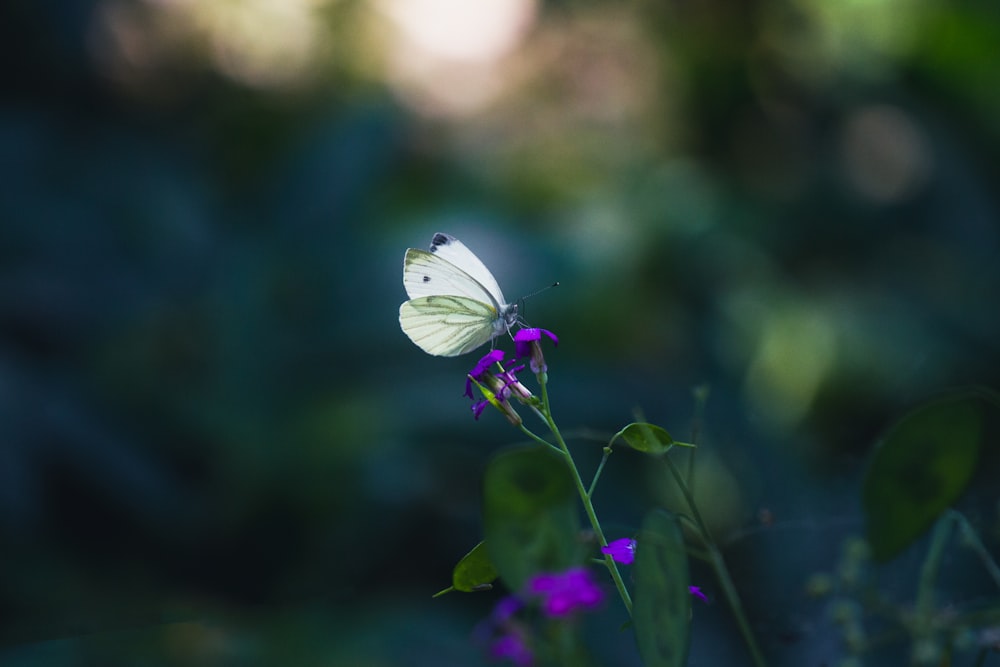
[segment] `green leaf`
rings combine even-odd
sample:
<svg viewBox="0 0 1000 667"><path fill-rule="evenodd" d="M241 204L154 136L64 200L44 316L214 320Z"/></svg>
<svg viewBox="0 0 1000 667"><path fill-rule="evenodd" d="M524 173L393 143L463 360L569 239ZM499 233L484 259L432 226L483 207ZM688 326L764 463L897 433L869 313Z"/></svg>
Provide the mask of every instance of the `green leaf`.
<svg viewBox="0 0 1000 667"><path fill-rule="evenodd" d="M925 532L942 512L949 508L962 494L976 467L983 430L983 421L978 396L967 392L937 400L919 407L904 417L885 434L873 453L863 484L863 504L866 517L866 533L875 558L885 562L897 555Z"/></svg>
<svg viewBox="0 0 1000 667"><path fill-rule="evenodd" d="M676 442L666 430L653 424L645 423L630 423L621 430L614 436L609 444L613 444L617 439L622 438L632 449L656 455L664 454L675 444L681 444Z"/></svg>
<svg viewBox="0 0 1000 667"><path fill-rule="evenodd" d="M681 529L675 516L662 510L653 510L645 516L637 542L636 559L633 571L634 581L633 621L639 652L645 667L680 667L685 664L689 646L691 609L690 604L688 562Z"/></svg>
<svg viewBox="0 0 1000 667"><path fill-rule="evenodd" d="M536 572L565 570L577 562L579 521L574 483L567 463L563 457L547 448L534 446L505 451L496 456L487 467L484 483L484 521L486 550L500 577L512 592L520 590L527 579Z"/></svg>
<svg viewBox="0 0 1000 667"><path fill-rule="evenodd" d="M454 591L467 592L476 592L492 589L492 583L498 575L489 557L484 541L481 541L457 563L453 570L452 577L452 586L437 593L432 597L437 597L446 593Z"/></svg>

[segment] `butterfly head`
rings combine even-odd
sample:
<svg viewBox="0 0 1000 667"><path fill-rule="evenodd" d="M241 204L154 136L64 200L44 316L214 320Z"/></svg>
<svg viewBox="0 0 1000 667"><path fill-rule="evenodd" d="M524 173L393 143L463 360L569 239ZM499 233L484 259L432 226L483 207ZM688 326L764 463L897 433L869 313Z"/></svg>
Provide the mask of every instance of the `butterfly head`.
<svg viewBox="0 0 1000 667"><path fill-rule="evenodd" d="M495 335L499 335L503 333L509 333L515 324L519 324L519 307L516 303L502 306L495 324Z"/></svg>

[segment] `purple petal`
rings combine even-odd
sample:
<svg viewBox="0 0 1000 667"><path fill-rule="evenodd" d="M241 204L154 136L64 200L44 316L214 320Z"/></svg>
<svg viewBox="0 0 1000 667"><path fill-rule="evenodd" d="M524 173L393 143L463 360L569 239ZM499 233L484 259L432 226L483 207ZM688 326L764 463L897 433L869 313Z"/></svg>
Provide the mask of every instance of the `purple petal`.
<svg viewBox="0 0 1000 667"><path fill-rule="evenodd" d="M503 350L495 349L488 353L480 359L469 373L474 378L478 380L493 364L502 361L504 354Z"/></svg>
<svg viewBox="0 0 1000 667"><path fill-rule="evenodd" d="M508 595L500 600L495 606L493 612L493 620L498 623L502 623L507 621L523 607L523 603L516 597L512 595Z"/></svg>
<svg viewBox="0 0 1000 667"><path fill-rule="evenodd" d="M592 582L588 570L581 568L574 568L564 572L562 584L568 588L575 588L591 586Z"/></svg>
<svg viewBox="0 0 1000 667"><path fill-rule="evenodd" d="M519 635L511 633L500 637L494 641L490 648L490 653L492 657L510 659L513 663L519 667L528 667L534 663L533 655L530 649Z"/></svg>
<svg viewBox="0 0 1000 667"><path fill-rule="evenodd" d="M522 328L514 334L515 351L517 358L530 356L531 352L531 343L540 340L541 336L541 330L537 328Z"/></svg>
<svg viewBox="0 0 1000 667"><path fill-rule="evenodd" d="M550 592L559 586L561 576L553 574L539 574L530 579L528 585L528 591L537 594Z"/></svg>
<svg viewBox="0 0 1000 667"><path fill-rule="evenodd" d="M554 344L558 345L558 337L552 332L544 329L536 328L524 328L517 331L514 335L515 349L517 358L531 356L532 344L540 340L543 335L547 336L552 340Z"/></svg>
<svg viewBox="0 0 1000 667"><path fill-rule="evenodd" d="M514 342L530 342L540 340L543 334L548 337L557 345L558 343L558 337L551 331L539 328L523 328L514 333Z"/></svg>
<svg viewBox="0 0 1000 667"><path fill-rule="evenodd" d="M707 603L708 601L707 597L701 592L700 587L694 586L689 586L689 593L693 596L700 598L702 601Z"/></svg>
<svg viewBox="0 0 1000 667"><path fill-rule="evenodd" d="M541 336L540 332L541 330L537 328L523 328L514 333L514 342L530 342L535 340L539 340Z"/></svg>
<svg viewBox="0 0 1000 667"><path fill-rule="evenodd" d="M561 617L582 609L588 609L598 605L604 600L604 591L592 580L590 571L584 568L574 568L563 573L545 573L537 575L528 581L528 592L541 598L542 612L551 617Z"/></svg>
<svg viewBox="0 0 1000 667"><path fill-rule="evenodd" d="M582 588L577 591L577 601L580 606L588 608L593 607L599 604L603 601L604 595L602 589L595 584L591 583L589 585Z"/></svg>
<svg viewBox="0 0 1000 667"><path fill-rule="evenodd" d="M485 399L472 405L471 408L475 418L478 422L478 420L485 408L489 403L489 399Z"/></svg>
<svg viewBox="0 0 1000 667"><path fill-rule="evenodd" d="M546 599L543 606L543 610L546 615L550 617L559 617L567 615L574 611L575 606L572 599L568 596L564 594L553 594Z"/></svg>
<svg viewBox="0 0 1000 667"><path fill-rule="evenodd" d="M601 548L601 552L610 556L617 562L624 564L632 564L635 559L635 552L636 544L635 540L628 538L621 538L611 542L606 546Z"/></svg>

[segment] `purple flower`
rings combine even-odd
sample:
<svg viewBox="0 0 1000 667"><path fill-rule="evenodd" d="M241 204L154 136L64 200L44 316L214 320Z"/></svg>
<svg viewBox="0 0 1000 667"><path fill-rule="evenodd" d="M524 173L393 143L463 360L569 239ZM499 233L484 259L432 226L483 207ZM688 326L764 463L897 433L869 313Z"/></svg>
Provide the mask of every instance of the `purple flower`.
<svg viewBox="0 0 1000 667"><path fill-rule="evenodd" d="M700 587L694 586L689 586L689 594L696 597L700 598L703 602L707 603L708 600L704 593L701 592Z"/></svg>
<svg viewBox="0 0 1000 667"><path fill-rule="evenodd" d="M478 641L484 644L490 657L495 659L508 660L518 667L529 667L534 664L534 656L529 644L530 630L515 616L525 605L518 597L510 595L503 598L497 602L491 615L477 626L474 635Z"/></svg>
<svg viewBox="0 0 1000 667"><path fill-rule="evenodd" d="M550 331L538 328L522 328L514 334L515 350L518 358L529 357L529 365L533 373L537 374L547 372L547 368L541 348L540 341L543 335L548 336L558 346L558 337Z"/></svg>
<svg viewBox="0 0 1000 667"><path fill-rule="evenodd" d="M592 580L588 569L574 568L562 573L544 573L536 575L529 580L527 587L527 593L540 599L543 612L550 617L561 617L566 616L578 610L595 608L603 601L604 593Z"/></svg>
<svg viewBox="0 0 1000 667"><path fill-rule="evenodd" d="M493 365L502 361L505 353L501 350L496 349L491 351L480 359L473 368L469 371L466 383L466 389L464 395L471 399L474 398L472 391L473 380L486 385L486 377Z"/></svg>
<svg viewBox="0 0 1000 667"><path fill-rule="evenodd" d="M491 657L499 659L508 659L518 667L529 667L534 664L534 655L521 634L513 631L498 637L490 645L489 652Z"/></svg>
<svg viewBox="0 0 1000 667"><path fill-rule="evenodd" d="M601 548L601 552L608 555L611 555L614 561L627 565L633 563L635 559L636 540L628 538L621 538L608 543L608 545Z"/></svg>
<svg viewBox="0 0 1000 667"><path fill-rule="evenodd" d="M492 613L492 619L495 623L500 624L505 623L511 619L515 614L523 608L523 603L517 596L509 595L500 600L495 606Z"/></svg>
<svg viewBox="0 0 1000 667"><path fill-rule="evenodd" d="M532 397L532 393L517 380L516 373L524 368L523 365L504 370L497 371L493 369L495 365L502 363L504 354L502 350L493 350L481 358L469 372L466 381L465 396L475 399L472 388L474 384L478 386L484 398L470 406L477 421L487 404L492 404L500 410L514 426L520 425L521 419L508 401L512 395L524 402Z"/></svg>

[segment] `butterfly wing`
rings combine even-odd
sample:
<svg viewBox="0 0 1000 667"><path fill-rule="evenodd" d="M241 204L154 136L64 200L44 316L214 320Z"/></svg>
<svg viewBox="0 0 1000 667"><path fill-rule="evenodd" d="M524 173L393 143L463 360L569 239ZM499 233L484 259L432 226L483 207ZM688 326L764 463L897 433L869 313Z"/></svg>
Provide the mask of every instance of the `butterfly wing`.
<svg viewBox="0 0 1000 667"><path fill-rule="evenodd" d="M506 302L498 283L493 275L480 259L460 241L451 235L443 233L437 233L432 237L431 252L440 257L461 268L484 287L492 296L496 304L505 306Z"/></svg>
<svg viewBox="0 0 1000 667"><path fill-rule="evenodd" d="M430 252L411 248L404 255L403 282L409 298L446 295L460 296L491 304L495 303L493 297L485 287L463 269Z"/></svg>
<svg viewBox="0 0 1000 667"><path fill-rule="evenodd" d="M475 254L456 238L447 234L438 233L433 236L430 252L413 249L408 250L404 259L404 285L410 298L439 294L457 294L492 304L499 309L506 305L501 289L493 275Z"/></svg>
<svg viewBox="0 0 1000 667"><path fill-rule="evenodd" d="M474 298L454 295L430 295L412 299L400 305L399 318L401 329L415 344L429 354L440 356L457 356L472 351L485 343L504 330L506 325L495 307Z"/></svg>

